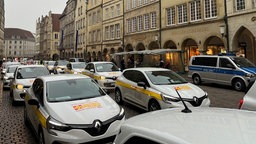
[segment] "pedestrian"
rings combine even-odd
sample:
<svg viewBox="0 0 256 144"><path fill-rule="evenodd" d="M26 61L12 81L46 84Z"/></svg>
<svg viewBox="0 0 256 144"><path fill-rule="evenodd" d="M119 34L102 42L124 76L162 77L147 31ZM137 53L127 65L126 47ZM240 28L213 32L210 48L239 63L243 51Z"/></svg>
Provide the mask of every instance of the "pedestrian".
<svg viewBox="0 0 256 144"><path fill-rule="evenodd" d="M125 68L125 61L123 56L120 64L121 66L121 70L122 72Z"/></svg>
<svg viewBox="0 0 256 144"><path fill-rule="evenodd" d="M162 58L160 58L159 67L163 68L164 66L164 60L163 62Z"/></svg>

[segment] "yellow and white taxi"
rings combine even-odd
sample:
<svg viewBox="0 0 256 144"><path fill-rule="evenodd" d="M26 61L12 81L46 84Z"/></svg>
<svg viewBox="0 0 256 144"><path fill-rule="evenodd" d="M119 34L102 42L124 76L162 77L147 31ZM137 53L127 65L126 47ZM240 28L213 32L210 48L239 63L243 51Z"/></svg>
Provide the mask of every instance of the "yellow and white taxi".
<svg viewBox="0 0 256 144"><path fill-rule="evenodd" d="M145 110L150 111L161 109L177 107L183 106L182 102L178 95L188 104L186 105L195 107L202 106L208 107L210 105L210 101L207 93L197 86L193 84L188 82L183 78L176 73L170 70L161 68L132 68L124 70L121 76L117 78L116 82L115 95L115 99L117 103L122 104L124 101L136 106Z"/></svg>
<svg viewBox="0 0 256 144"><path fill-rule="evenodd" d="M87 64L84 71L82 72L83 74L88 76L94 79L104 90L108 90L116 88L115 87L115 82L116 78L120 76L121 75L121 71L114 63L110 62L91 62Z"/></svg>
<svg viewBox="0 0 256 144"><path fill-rule="evenodd" d="M86 67L86 63L84 62L71 62L67 64L65 71L65 73L72 74L82 74L82 72L85 68Z"/></svg>
<svg viewBox="0 0 256 144"><path fill-rule="evenodd" d="M21 65L17 67L14 73L14 76L10 77L11 78L10 85L10 96L12 99L12 104L14 105L17 103L15 102L24 101L24 99L22 98L24 94L24 90L25 90L31 86L34 81L36 77L41 76L48 75L50 74L48 70L45 66L41 65Z"/></svg>
<svg viewBox="0 0 256 144"><path fill-rule="evenodd" d="M53 72L55 74L62 74L66 72L64 71L66 68L66 66L69 62L66 60L59 60L57 61L56 61L54 65Z"/></svg>
<svg viewBox="0 0 256 144"><path fill-rule="evenodd" d="M124 111L117 103L100 88L96 82L89 77L84 75L64 74L62 75L53 75L38 77L30 88L26 91L24 113L24 120L25 124L32 127L38 138L40 144L69 143L105 143L112 142L119 131L121 124L125 121Z"/></svg>

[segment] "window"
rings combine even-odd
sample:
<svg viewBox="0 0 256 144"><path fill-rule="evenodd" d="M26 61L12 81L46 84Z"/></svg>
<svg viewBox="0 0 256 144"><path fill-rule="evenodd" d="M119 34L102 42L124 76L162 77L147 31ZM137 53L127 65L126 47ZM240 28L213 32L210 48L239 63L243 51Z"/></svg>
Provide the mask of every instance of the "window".
<svg viewBox="0 0 256 144"><path fill-rule="evenodd" d="M186 4L182 4L184 5L179 5L178 8L178 23L180 24L188 22L187 21L187 8Z"/></svg>
<svg viewBox="0 0 256 144"><path fill-rule="evenodd" d="M115 26L116 30L116 38L120 38L120 24L116 24Z"/></svg>
<svg viewBox="0 0 256 144"><path fill-rule="evenodd" d="M147 4L148 2L148 0L144 0L144 4Z"/></svg>
<svg viewBox="0 0 256 144"><path fill-rule="evenodd" d="M97 30L97 39L99 43L101 40L101 31L99 30Z"/></svg>
<svg viewBox="0 0 256 144"><path fill-rule="evenodd" d="M245 8L245 0L236 0L236 9L237 11L242 10L246 9Z"/></svg>
<svg viewBox="0 0 256 144"><path fill-rule="evenodd" d="M234 67L228 59L224 58L220 58L219 61L220 59L219 66L219 67L230 68L233 66Z"/></svg>
<svg viewBox="0 0 256 144"><path fill-rule="evenodd" d="M213 18L217 16L217 7L216 0L205 0L205 6L204 4L205 12L205 18L208 19Z"/></svg>
<svg viewBox="0 0 256 144"><path fill-rule="evenodd" d="M107 27L109 26L105 27L105 39L108 40L109 38L109 27Z"/></svg>
<svg viewBox="0 0 256 144"><path fill-rule="evenodd" d="M97 21L100 22L101 20L101 13L99 9L97 12Z"/></svg>
<svg viewBox="0 0 256 144"><path fill-rule="evenodd" d="M55 34L55 39L58 39L58 34Z"/></svg>
<svg viewBox="0 0 256 144"><path fill-rule="evenodd" d="M136 1L138 0L132 0L132 8L135 8L136 6Z"/></svg>
<svg viewBox="0 0 256 144"><path fill-rule="evenodd" d="M110 38L113 39L114 39L114 25L111 25L110 28Z"/></svg>
<svg viewBox="0 0 256 144"><path fill-rule="evenodd" d="M131 25L131 19L128 19L127 22L127 33L130 33L132 29L132 25L131 27L132 23Z"/></svg>
<svg viewBox="0 0 256 144"><path fill-rule="evenodd" d="M96 32L96 31L93 31L93 42L96 42L96 37L97 39Z"/></svg>
<svg viewBox="0 0 256 144"><path fill-rule="evenodd" d="M156 28L156 12L152 12L151 15L151 28Z"/></svg>
<svg viewBox="0 0 256 144"><path fill-rule="evenodd" d="M145 14L144 17L144 28L145 30L149 29L149 14Z"/></svg>
<svg viewBox="0 0 256 144"><path fill-rule="evenodd" d="M131 0L127 0L127 10L131 9L130 8L131 2Z"/></svg>
<svg viewBox="0 0 256 144"><path fill-rule="evenodd" d="M168 8L167 11L167 26L174 25L175 23L175 9L173 6L172 8Z"/></svg>
<svg viewBox="0 0 256 144"><path fill-rule="evenodd" d="M111 9L111 18L115 17L114 16L114 6L112 6Z"/></svg>
<svg viewBox="0 0 256 144"><path fill-rule="evenodd" d="M256 7L256 0L253 0L254 7Z"/></svg>
<svg viewBox="0 0 256 144"><path fill-rule="evenodd" d="M133 17L132 20L132 32L136 32L137 26L136 28L137 24L136 21L136 17Z"/></svg>
<svg viewBox="0 0 256 144"><path fill-rule="evenodd" d="M208 66L212 66L216 67L217 62L217 58L215 57L216 58L212 57L194 57L192 61L192 65L197 65Z"/></svg>
<svg viewBox="0 0 256 144"><path fill-rule="evenodd" d="M108 19L109 17L109 11L107 7L105 10L105 19Z"/></svg>
<svg viewBox="0 0 256 144"><path fill-rule="evenodd" d="M201 19L201 5L200 0L195 0L197 1L192 1L190 4L190 20L192 21L196 21Z"/></svg>
<svg viewBox="0 0 256 144"><path fill-rule="evenodd" d="M138 0L138 6L141 6L142 4L142 0Z"/></svg>
<svg viewBox="0 0 256 144"><path fill-rule="evenodd" d="M117 4L116 7L116 12L117 16L120 16L120 12L121 14L120 9L120 4Z"/></svg>
<svg viewBox="0 0 256 144"><path fill-rule="evenodd" d="M143 21L142 16L138 16L138 31L142 31L143 29Z"/></svg>

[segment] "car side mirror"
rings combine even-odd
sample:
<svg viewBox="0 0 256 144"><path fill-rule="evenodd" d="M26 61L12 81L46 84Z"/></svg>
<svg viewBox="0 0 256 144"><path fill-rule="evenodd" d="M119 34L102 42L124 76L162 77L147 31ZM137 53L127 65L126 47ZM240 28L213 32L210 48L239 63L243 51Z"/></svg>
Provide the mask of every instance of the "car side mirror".
<svg viewBox="0 0 256 144"><path fill-rule="evenodd" d="M89 69L91 70L89 71L94 73L95 72L94 69Z"/></svg>
<svg viewBox="0 0 256 144"><path fill-rule="evenodd" d="M138 81L137 86L144 87L142 88L146 89L146 85L145 82L139 82Z"/></svg>
<svg viewBox="0 0 256 144"><path fill-rule="evenodd" d="M38 109L39 107L39 101L35 99L32 99L28 100L28 102L29 105L33 105L37 106Z"/></svg>

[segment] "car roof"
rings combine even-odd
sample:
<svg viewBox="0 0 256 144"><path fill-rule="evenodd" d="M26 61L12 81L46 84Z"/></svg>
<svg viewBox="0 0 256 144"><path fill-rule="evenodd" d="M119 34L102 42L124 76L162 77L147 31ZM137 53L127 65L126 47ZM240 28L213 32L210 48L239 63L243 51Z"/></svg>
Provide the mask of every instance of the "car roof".
<svg viewBox="0 0 256 144"><path fill-rule="evenodd" d="M88 63L97 64L102 64L107 63L111 63L113 62L105 61L97 61L95 62L90 62Z"/></svg>
<svg viewBox="0 0 256 144"><path fill-rule="evenodd" d="M88 78L91 78L85 75L79 74L60 74L58 75L49 75L37 77L39 78L46 82L53 81L67 80L72 79Z"/></svg>
<svg viewBox="0 0 256 144"><path fill-rule="evenodd" d="M137 68L131 68L125 69L125 71L129 70L133 70L144 71L169 71L171 70L162 68L150 67L139 67Z"/></svg>
<svg viewBox="0 0 256 144"><path fill-rule="evenodd" d="M122 126L122 133L125 129L129 129L129 131L138 133L136 135L143 135L146 137L152 138L152 140L156 139L156 138L164 143L175 143L198 144L212 144L221 143L225 144L230 143L230 144L245 143L252 143L256 134L256 112L246 111L235 109L213 108L191 108L192 113L183 113L179 107L175 109L168 109L160 110L139 115L131 118L127 120Z"/></svg>
<svg viewBox="0 0 256 144"><path fill-rule="evenodd" d="M22 68L31 67L46 67L43 65L19 65L18 68Z"/></svg>

